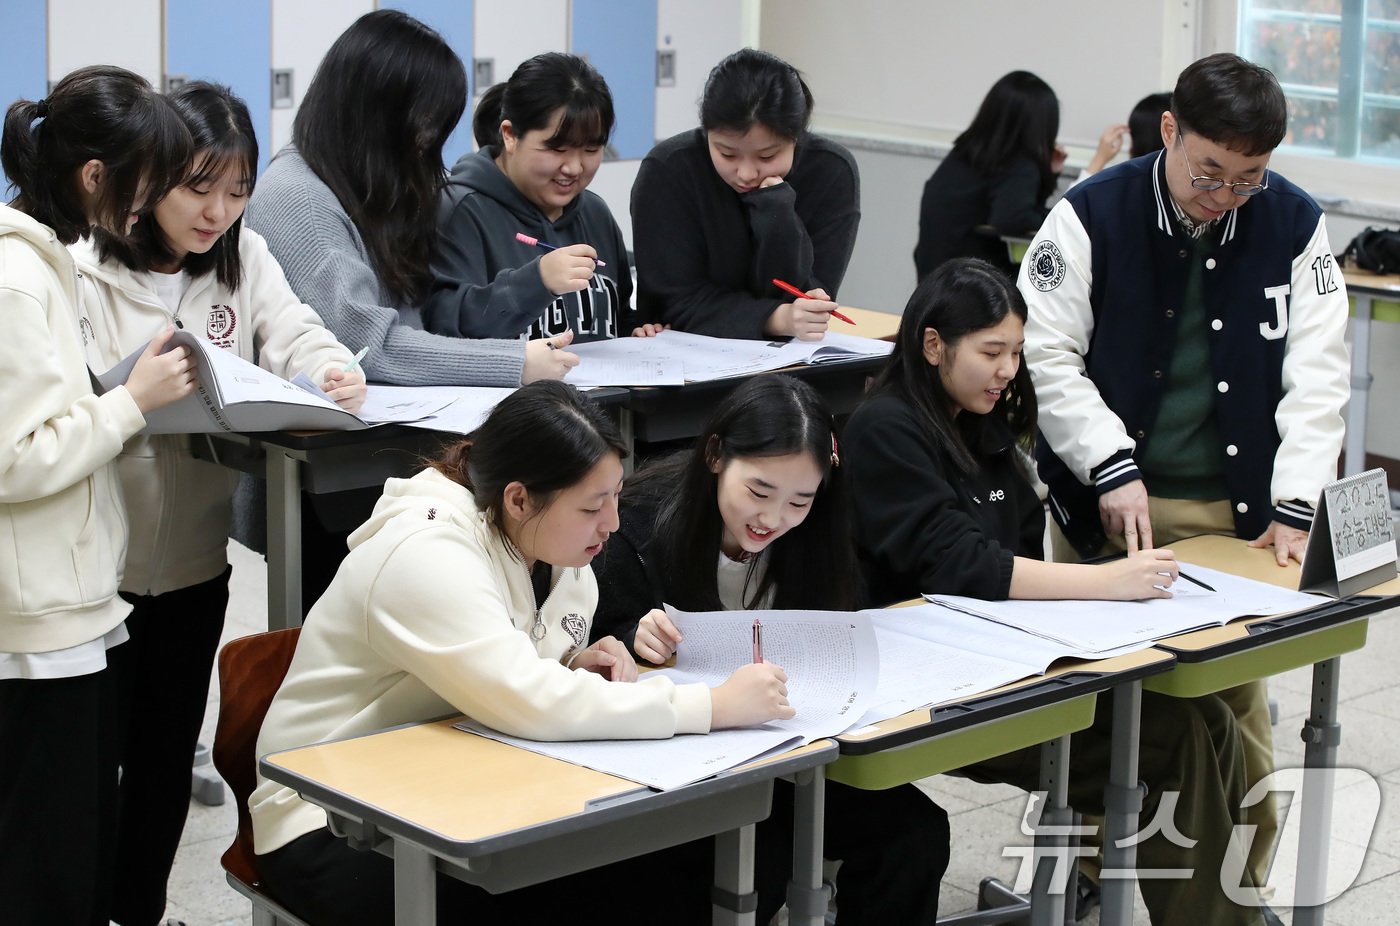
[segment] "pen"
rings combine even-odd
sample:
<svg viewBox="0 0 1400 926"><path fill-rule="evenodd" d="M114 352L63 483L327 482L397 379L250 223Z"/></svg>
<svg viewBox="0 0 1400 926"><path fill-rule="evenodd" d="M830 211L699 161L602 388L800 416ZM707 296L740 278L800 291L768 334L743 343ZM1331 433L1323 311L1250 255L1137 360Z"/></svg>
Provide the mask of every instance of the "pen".
<svg viewBox="0 0 1400 926"><path fill-rule="evenodd" d="M774 278L772 283L786 292L799 298L810 298L807 294L796 287L778 278ZM850 324L856 324L853 320L836 310L832 310L831 314L840 320Z"/></svg>
<svg viewBox="0 0 1400 926"><path fill-rule="evenodd" d="M1189 575L1183 571L1179 570L1178 575L1181 578L1186 580L1203 589L1213 593L1217 591L1215 588Z"/></svg>
<svg viewBox="0 0 1400 926"><path fill-rule="evenodd" d="M760 665L764 660L762 650L762 625L760 619L754 618L752 629L753 647L753 662Z"/></svg>
<svg viewBox="0 0 1400 926"><path fill-rule="evenodd" d="M353 357L351 361L346 364L344 368L344 372L350 372L356 369L367 354L369 347L367 345L359 350Z"/></svg>
<svg viewBox="0 0 1400 926"><path fill-rule="evenodd" d="M515 239L525 244L549 251L556 250L557 246L546 243L539 240L522 232L515 233ZM602 267L607 266L605 262L597 258L593 258L597 266Z"/></svg>

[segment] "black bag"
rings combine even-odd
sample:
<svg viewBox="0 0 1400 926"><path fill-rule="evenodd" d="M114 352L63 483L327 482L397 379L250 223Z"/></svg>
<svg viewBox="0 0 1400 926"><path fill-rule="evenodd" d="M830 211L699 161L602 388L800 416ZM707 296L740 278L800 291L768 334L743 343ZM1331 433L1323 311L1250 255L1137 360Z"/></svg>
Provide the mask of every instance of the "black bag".
<svg viewBox="0 0 1400 926"><path fill-rule="evenodd" d="M1350 258L1353 265L1361 269L1383 274L1391 274L1400 273L1400 230L1378 227L1367 227L1350 242L1341 256L1344 261Z"/></svg>

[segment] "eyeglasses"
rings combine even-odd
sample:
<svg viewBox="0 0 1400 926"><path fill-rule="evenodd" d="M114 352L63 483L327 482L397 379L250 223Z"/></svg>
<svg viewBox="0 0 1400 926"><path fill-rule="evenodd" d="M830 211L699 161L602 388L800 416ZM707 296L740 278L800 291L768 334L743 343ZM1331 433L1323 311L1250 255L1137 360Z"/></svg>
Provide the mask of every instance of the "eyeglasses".
<svg viewBox="0 0 1400 926"><path fill-rule="evenodd" d="M1205 176L1197 176L1186 152L1183 139L1184 133L1179 131L1176 137L1183 154L1191 181L1191 186L1195 189L1203 191L1215 191L1229 185L1232 194L1242 197L1250 197L1268 189L1268 171L1266 167L1264 174L1263 182L1247 182L1241 181L1228 183L1222 179Z"/></svg>

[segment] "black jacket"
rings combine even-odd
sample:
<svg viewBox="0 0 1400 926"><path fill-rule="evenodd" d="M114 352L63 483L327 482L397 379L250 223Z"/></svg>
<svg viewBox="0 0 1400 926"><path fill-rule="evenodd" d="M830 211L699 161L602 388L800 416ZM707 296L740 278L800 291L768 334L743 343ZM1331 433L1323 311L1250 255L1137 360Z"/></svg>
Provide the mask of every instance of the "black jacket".
<svg viewBox="0 0 1400 926"><path fill-rule="evenodd" d="M917 277L921 279L946 261L959 257L979 257L1009 272L1012 268L1006 246L998 235L976 231L981 226L1006 234L1034 233L1046 216L1045 196L1040 193L1042 178L1039 166L1029 157L1015 158L1004 170L990 177L978 172L956 149L946 157L924 185L919 214L919 237L914 253Z"/></svg>

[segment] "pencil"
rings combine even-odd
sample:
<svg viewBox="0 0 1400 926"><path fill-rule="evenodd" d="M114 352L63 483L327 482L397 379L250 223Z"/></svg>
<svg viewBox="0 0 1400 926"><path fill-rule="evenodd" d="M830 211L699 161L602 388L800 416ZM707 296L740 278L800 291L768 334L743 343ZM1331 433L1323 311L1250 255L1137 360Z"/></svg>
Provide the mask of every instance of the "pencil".
<svg viewBox="0 0 1400 926"><path fill-rule="evenodd" d="M764 660L762 650L762 625L760 619L754 618L752 629L753 647L753 662L760 665Z"/></svg>
<svg viewBox="0 0 1400 926"><path fill-rule="evenodd" d="M1183 571L1179 570L1178 575L1181 578L1186 580L1203 589L1213 593L1217 591L1215 588L1189 575Z"/></svg>
<svg viewBox="0 0 1400 926"><path fill-rule="evenodd" d="M778 278L774 278L772 282L781 289L794 296L805 299L810 298L807 294L796 287ZM854 325L854 321L837 310L832 310L831 314L842 321Z"/></svg>
<svg viewBox="0 0 1400 926"><path fill-rule="evenodd" d="M546 243L539 240L522 232L517 232L515 236L516 240L528 245L537 247L547 251L557 250L557 246ZM605 262L597 258L593 258L597 266L602 267L607 266Z"/></svg>

